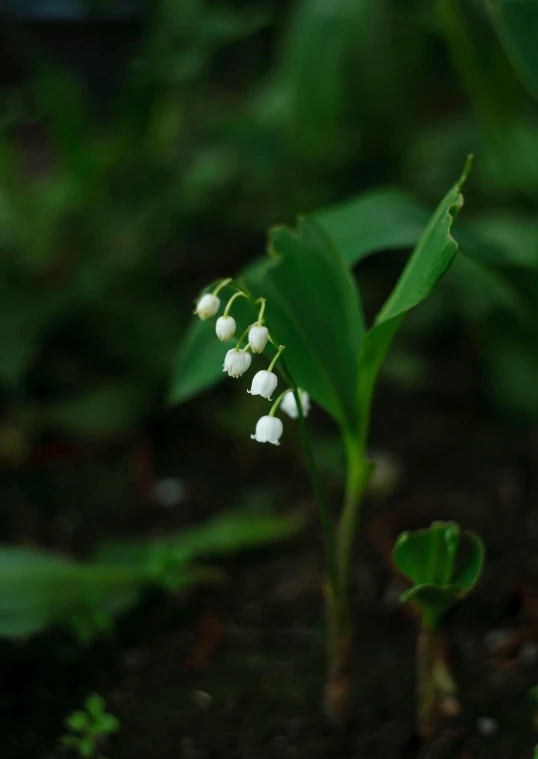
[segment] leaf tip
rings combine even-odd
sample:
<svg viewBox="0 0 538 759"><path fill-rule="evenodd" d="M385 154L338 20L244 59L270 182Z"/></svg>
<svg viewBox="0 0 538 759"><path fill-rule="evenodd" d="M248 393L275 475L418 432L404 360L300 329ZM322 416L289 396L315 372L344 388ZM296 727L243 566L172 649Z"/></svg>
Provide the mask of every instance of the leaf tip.
<svg viewBox="0 0 538 759"><path fill-rule="evenodd" d="M459 180L457 184L459 190L467 179L471 171L474 158L474 154L469 153L466 158L462 173Z"/></svg>

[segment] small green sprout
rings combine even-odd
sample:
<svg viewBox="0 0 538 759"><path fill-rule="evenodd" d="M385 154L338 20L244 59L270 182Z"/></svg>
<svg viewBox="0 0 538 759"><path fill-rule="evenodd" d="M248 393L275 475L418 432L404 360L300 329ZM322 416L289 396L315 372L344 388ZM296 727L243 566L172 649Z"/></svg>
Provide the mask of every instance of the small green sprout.
<svg viewBox="0 0 538 759"><path fill-rule="evenodd" d="M120 722L116 717L105 710L106 706L105 700L99 694L93 693L87 696L84 706L85 710L74 711L66 717L65 723L70 733L62 736L60 740L63 745L71 749L73 753L82 759L107 759L101 753L101 748L109 736L119 730Z"/></svg>
<svg viewBox="0 0 538 759"><path fill-rule="evenodd" d="M434 733L440 714L455 716L459 711L456 687L448 666L439 637L439 627L444 613L452 606L469 593L480 577L484 559L484 547L480 537L468 530L462 533L459 526L453 522L434 522L430 528L401 533L395 545L392 557L396 566L414 585L400 596L400 601L413 605L420 618L420 628L417 651L418 700L417 730L423 740L429 740Z"/></svg>

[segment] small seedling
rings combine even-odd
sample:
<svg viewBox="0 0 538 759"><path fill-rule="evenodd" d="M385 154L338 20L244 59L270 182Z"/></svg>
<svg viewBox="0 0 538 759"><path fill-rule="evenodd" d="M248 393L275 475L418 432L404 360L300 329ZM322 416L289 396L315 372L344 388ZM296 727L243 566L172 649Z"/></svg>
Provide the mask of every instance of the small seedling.
<svg viewBox="0 0 538 759"><path fill-rule="evenodd" d="M443 615L453 605L468 594L479 579L484 559L484 548L481 539L474 533L468 530L462 533L459 526L453 522L434 522L430 528L401 533L394 547L393 560L400 572L410 579L414 585L400 596L400 600L413 606L420 618L420 626L417 649L418 706L417 721L417 730L422 739L429 740L435 731L440 715L456 715L459 710L456 687L443 651L439 631Z"/></svg>
<svg viewBox="0 0 538 759"><path fill-rule="evenodd" d="M84 759L107 759L100 752L108 737L119 730L120 724L118 719L113 715L106 712L106 702L100 695L93 693L86 698L84 710L75 711L67 716L65 723L70 732L60 738L62 744L71 750L73 754Z"/></svg>

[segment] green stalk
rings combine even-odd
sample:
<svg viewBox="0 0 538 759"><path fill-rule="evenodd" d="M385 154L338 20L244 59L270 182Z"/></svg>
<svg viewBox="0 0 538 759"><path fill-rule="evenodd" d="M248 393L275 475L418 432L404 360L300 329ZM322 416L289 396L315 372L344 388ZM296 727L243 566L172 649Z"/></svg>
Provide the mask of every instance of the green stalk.
<svg viewBox="0 0 538 759"><path fill-rule="evenodd" d="M309 473L319 512L324 542L327 581L325 590L328 637L329 674L325 701L327 713L333 723L342 723L337 714L342 712L341 703L346 710L349 699L349 661L353 636L350 622L348 597L350 593L341 589L341 577L347 576L346 587L350 586L351 557L356 527L352 530L352 534L346 537L346 570L342 573L341 566L337 560L337 544L340 552L340 533L337 541L330 511L325 496L314 457L309 433L304 416L297 385L286 363L285 358L281 357L279 363L280 372L294 394L298 410L301 439ZM347 447L348 457L348 473L352 470L353 476L348 478L346 504L354 503L354 507L348 506L349 518L356 524L359 514L360 497L367 483L371 470L370 464L367 476L358 476L357 469L350 469L350 462L356 460ZM243 293L256 309L258 302L248 292L233 280L233 286L239 291ZM344 686L343 697L339 697L336 691L339 684L338 672L344 672ZM264 319L268 329L270 339L274 346L278 345L267 319ZM261 318L264 317L265 300L262 300ZM335 695L327 696L331 687ZM333 704L336 709L331 717ZM281 351L279 347L277 357Z"/></svg>
<svg viewBox="0 0 538 759"><path fill-rule="evenodd" d="M427 742L433 737L438 720L437 695L435 672L435 664L437 656L438 642L437 626L432 621L422 618L417 643L417 697L418 701L417 714L417 731L421 739Z"/></svg>
<svg viewBox="0 0 538 759"><path fill-rule="evenodd" d="M369 482L373 466L365 457L365 433L356 438L350 435L345 436L346 460L347 471L345 499L337 534L337 549L338 559L337 572L339 596L327 598L326 610L328 623L328 672L325 695L325 713L334 725L343 726L349 721L349 706L351 687L350 665L354 630L351 605L351 582L355 556L355 545L363 497Z"/></svg>

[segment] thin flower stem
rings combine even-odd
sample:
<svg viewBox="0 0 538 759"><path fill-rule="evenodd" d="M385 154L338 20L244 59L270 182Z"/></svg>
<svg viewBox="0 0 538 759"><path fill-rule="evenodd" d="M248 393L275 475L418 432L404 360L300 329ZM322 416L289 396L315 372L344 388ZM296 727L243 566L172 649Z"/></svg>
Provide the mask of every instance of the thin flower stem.
<svg viewBox="0 0 538 759"><path fill-rule="evenodd" d="M280 394L273 404L273 405L268 415L272 417L276 415L275 414L283 398L286 394L288 392L288 388Z"/></svg>
<svg viewBox="0 0 538 759"><path fill-rule="evenodd" d="M285 348L285 346L281 345L280 345L276 354L272 360L268 368L269 373L270 371L271 373L276 363L282 352Z"/></svg>
<svg viewBox="0 0 538 759"><path fill-rule="evenodd" d="M227 278L223 280L219 283L219 284L213 291L213 295L217 296L221 290L233 281L232 278Z"/></svg>
<svg viewBox="0 0 538 759"><path fill-rule="evenodd" d="M416 664L417 668L418 700L417 729L420 737L427 742L433 736L438 716L437 707L437 698L435 678L435 664L437 640L437 627L422 618L417 643L417 657Z"/></svg>
<svg viewBox="0 0 538 759"><path fill-rule="evenodd" d="M240 349L241 344L249 332L251 327L250 325L242 334L238 340L236 347L236 351Z"/></svg>
<svg viewBox="0 0 538 759"><path fill-rule="evenodd" d="M245 293L241 291L238 291L231 297L226 306L223 316L226 319L229 315L230 310L233 303L237 298L242 297L247 297Z"/></svg>
<svg viewBox="0 0 538 759"><path fill-rule="evenodd" d="M334 527L329 508L327 503L314 457L309 433L305 420L298 388L287 366L283 357L279 364L281 374L293 392L298 408L300 432L310 478L319 510L324 541L328 583L331 595L336 599L340 596L336 555L336 541ZM233 279L232 284L245 295L255 308L260 299L256 300ZM278 345L269 324L266 320L270 339L273 345Z"/></svg>
<svg viewBox="0 0 538 759"><path fill-rule="evenodd" d="M293 392L297 405L299 417L299 424L302 444L312 485L319 511L325 548L325 556L327 571L327 578L331 595L335 598L339 598L339 588L336 555L336 544L334 527L331 515L326 499L313 453L311 441L304 415L298 388L283 358L280 362L280 371Z"/></svg>
<svg viewBox="0 0 538 759"><path fill-rule="evenodd" d="M265 298L261 298L256 302L261 302L261 305L258 316L258 323L257 321L258 326L262 326L264 321L264 315L266 304L266 300Z"/></svg>

